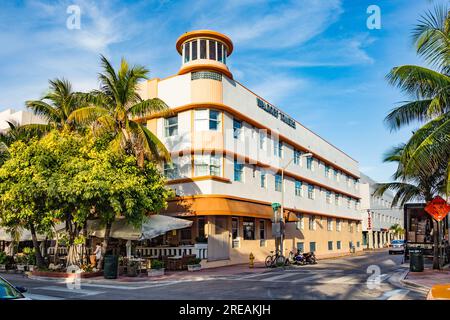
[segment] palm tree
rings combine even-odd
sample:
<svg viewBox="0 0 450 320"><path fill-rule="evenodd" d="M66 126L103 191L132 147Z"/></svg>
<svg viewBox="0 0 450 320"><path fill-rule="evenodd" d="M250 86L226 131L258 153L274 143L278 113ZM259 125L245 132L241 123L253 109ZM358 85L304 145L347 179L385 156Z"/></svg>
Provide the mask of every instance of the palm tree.
<svg viewBox="0 0 450 320"><path fill-rule="evenodd" d="M149 130L143 125L132 119L155 114L169 114L171 109L161 100L157 98L143 100L137 91L139 81L146 79L149 72L144 66L136 65L130 68L126 60L122 58L119 70L117 72L105 57L101 55L101 64L104 72L99 74L100 90L95 90L84 96L84 101L89 105L73 111L69 116L69 120L82 125L92 125L93 132L98 136L105 134L113 134L111 146L118 151L123 151L129 154L135 154L139 165L143 166L144 158L155 160L165 160L170 161L169 153L161 141Z"/></svg>
<svg viewBox="0 0 450 320"><path fill-rule="evenodd" d="M389 229L393 232L394 236L395 236L399 237L403 235L405 231L399 224L396 224L392 225Z"/></svg>
<svg viewBox="0 0 450 320"><path fill-rule="evenodd" d="M422 201L429 202L436 196L445 194L447 183L446 168L439 163L434 164L435 168L431 165L432 170L428 171L424 170L418 171L412 174L405 170L405 164L409 162L406 144L402 144L389 151L386 155L384 161L397 163L397 169L393 176L394 182L376 184L374 195L382 196L388 189L396 192L392 202L392 208L398 205L403 206L406 202L413 201ZM434 239L433 264L433 269L440 269L439 254L439 237L438 232L433 232ZM439 230L439 223L433 219L435 231Z"/></svg>
<svg viewBox="0 0 450 320"><path fill-rule="evenodd" d="M436 6L433 11L428 12L422 16L414 31L413 36L416 45L417 53L437 70L428 69L420 66L408 65L393 68L387 76L388 81L393 85L399 87L402 91L411 96L414 100L392 110L384 120L392 131L417 121L427 123L415 132L404 148L403 170L410 175L422 171L424 175L440 166L446 168L444 174L447 178L446 194L450 196L450 147L450 91L450 12L446 6L440 7Z"/></svg>
<svg viewBox="0 0 450 320"><path fill-rule="evenodd" d="M26 126L31 127L46 133L52 129L56 129L60 130L64 128L74 129L74 124L68 120L70 114L75 110L81 107L81 93L73 91L71 83L68 80L64 79L59 79L49 80L50 87L48 93L43 96L40 100L30 100L25 102L26 106L34 112L34 114L41 116L48 121L48 125L31 124Z"/></svg>

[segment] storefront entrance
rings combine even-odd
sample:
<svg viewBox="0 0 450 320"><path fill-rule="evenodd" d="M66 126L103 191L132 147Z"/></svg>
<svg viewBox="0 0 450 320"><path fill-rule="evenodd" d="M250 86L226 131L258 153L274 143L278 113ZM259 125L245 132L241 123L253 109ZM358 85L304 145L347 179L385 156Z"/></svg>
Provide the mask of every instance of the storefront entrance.
<svg viewBox="0 0 450 320"><path fill-rule="evenodd" d="M226 260L230 258L230 239L231 235L228 229L228 221L227 217L222 217L216 216L215 218L214 216L213 232L209 235L208 240L208 261Z"/></svg>

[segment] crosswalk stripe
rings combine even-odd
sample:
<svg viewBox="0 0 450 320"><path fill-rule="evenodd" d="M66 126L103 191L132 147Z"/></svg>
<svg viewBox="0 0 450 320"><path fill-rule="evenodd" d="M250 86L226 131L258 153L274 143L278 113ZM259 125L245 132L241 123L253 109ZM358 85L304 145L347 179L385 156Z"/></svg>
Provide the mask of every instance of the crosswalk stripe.
<svg viewBox="0 0 450 320"><path fill-rule="evenodd" d="M291 273L285 273L287 274L283 274L274 276L268 278L264 278L259 281L270 282L282 279L293 276L293 274Z"/></svg>
<svg viewBox="0 0 450 320"><path fill-rule="evenodd" d="M25 294L24 294L26 298L28 298L32 300L65 300L64 298L52 296L36 294L27 293Z"/></svg>
<svg viewBox="0 0 450 320"><path fill-rule="evenodd" d="M268 274L274 274L271 272L266 272L264 273L258 273L242 276L235 279L239 280L248 279L261 276L264 276Z"/></svg>
<svg viewBox="0 0 450 320"><path fill-rule="evenodd" d="M53 291L57 291L71 293L81 294L87 296L100 294L105 292L81 289L71 289L66 287L50 286L47 286L43 287L34 288L35 290L40 289L38 290Z"/></svg>
<svg viewBox="0 0 450 320"><path fill-rule="evenodd" d="M297 279L292 281L292 283L306 282L322 278L324 276L322 275L316 275L318 274L310 276L309 277L301 278Z"/></svg>
<svg viewBox="0 0 450 320"><path fill-rule="evenodd" d="M386 292L381 296L376 299L379 300L402 300L403 297L408 294L410 290L402 289L395 289Z"/></svg>

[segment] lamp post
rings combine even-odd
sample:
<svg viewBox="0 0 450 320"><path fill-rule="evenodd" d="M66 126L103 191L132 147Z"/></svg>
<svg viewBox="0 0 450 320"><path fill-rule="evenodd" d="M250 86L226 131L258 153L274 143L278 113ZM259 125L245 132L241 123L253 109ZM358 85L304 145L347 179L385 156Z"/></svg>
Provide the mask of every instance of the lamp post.
<svg viewBox="0 0 450 320"><path fill-rule="evenodd" d="M291 158L289 162L283 167L281 169L281 181L282 185L281 192L281 208L280 228L280 249L281 255L285 256L284 255L283 252L284 248L283 244L284 232L284 181L284 171L291 163L294 159L295 158ZM313 153L305 153L300 156L300 158L306 157L305 158L314 156L311 154Z"/></svg>

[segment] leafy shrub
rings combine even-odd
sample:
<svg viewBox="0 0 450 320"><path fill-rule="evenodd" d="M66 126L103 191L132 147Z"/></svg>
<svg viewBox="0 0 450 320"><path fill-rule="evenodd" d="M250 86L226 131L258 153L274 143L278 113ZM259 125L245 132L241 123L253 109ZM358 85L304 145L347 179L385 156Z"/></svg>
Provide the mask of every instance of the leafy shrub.
<svg viewBox="0 0 450 320"><path fill-rule="evenodd" d="M202 259L198 258L193 258L189 260L188 265L193 265L200 264L200 263Z"/></svg>
<svg viewBox="0 0 450 320"><path fill-rule="evenodd" d="M151 265L151 269L160 269L164 268L164 262L159 260L152 260Z"/></svg>

